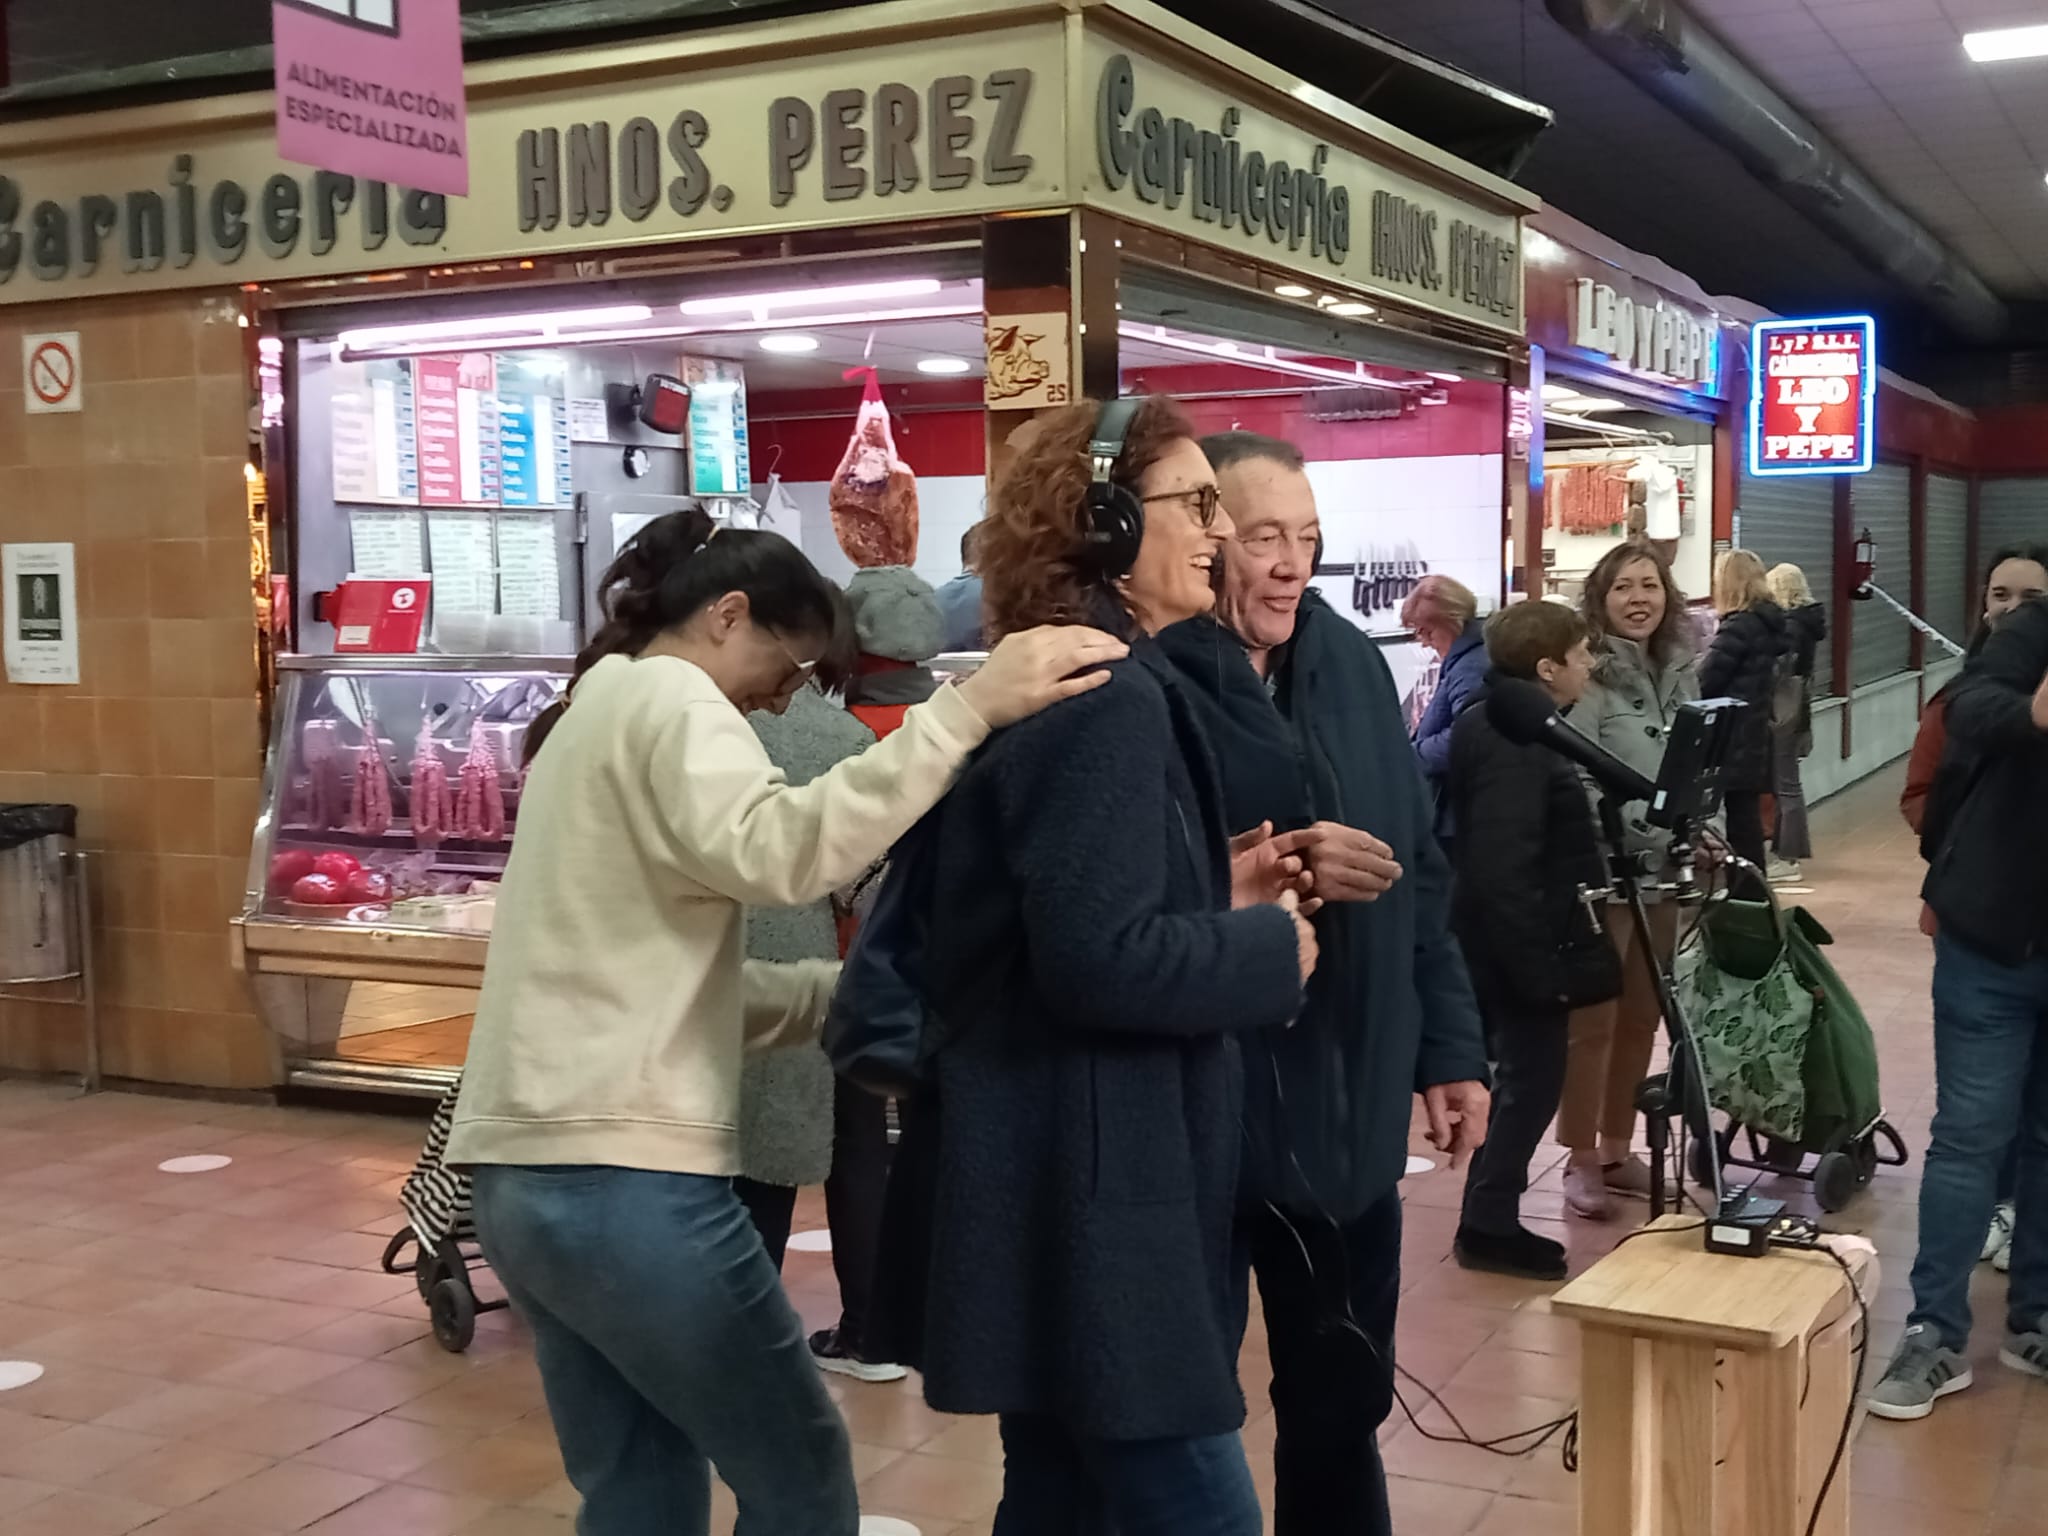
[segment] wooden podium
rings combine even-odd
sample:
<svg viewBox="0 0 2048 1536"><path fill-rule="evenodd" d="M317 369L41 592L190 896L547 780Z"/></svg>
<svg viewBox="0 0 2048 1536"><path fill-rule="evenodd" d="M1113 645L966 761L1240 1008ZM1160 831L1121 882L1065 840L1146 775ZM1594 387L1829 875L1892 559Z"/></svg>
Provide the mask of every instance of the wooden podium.
<svg viewBox="0 0 2048 1536"><path fill-rule="evenodd" d="M1579 1432L1580 1536L1804 1536L1854 1389L1852 1338L1858 1312L1843 1270L1826 1254L1784 1250L1758 1260L1704 1252L1698 1218L1670 1217L1625 1244L1554 1296L1553 1310L1582 1324L1581 1406ZM1816 1536L1847 1536L1850 1457L1846 1449L1815 1528Z"/></svg>

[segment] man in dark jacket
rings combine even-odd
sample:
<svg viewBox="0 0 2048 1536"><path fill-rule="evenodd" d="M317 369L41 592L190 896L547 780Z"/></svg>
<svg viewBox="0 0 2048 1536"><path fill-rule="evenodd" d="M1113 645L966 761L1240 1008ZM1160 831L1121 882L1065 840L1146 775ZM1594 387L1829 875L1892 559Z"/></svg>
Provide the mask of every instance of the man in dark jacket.
<svg viewBox="0 0 2048 1536"><path fill-rule="evenodd" d="M1930 866L1923 893L1938 923L1933 991L1938 1100L1922 1183L1919 1247L1911 1277L1915 1302L1905 1340L1870 1400L1871 1412L1892 1419L1923 1419L1939 1398L1971 1386L1969 1287L1993 1207L2000 1159L2017 1134L2021 1152L2002 1363L2025 1374L2048 1378L2048 808L2048 600L2036 599L2013 612L1992 632L1949 693L1944 779L1953 779L1929 805L1922 840Z"/></svg>
<svg viewBox="0 0 2048 1536"><path fill-rule="evenodd" d="M1564 1247L1522 1226L1519 1213L1532 1157L1559 1108L1566 1077L1571 1010L1611 999L1621 991L1619 955L1600 925L1607 905L1607 879L1592 812L1579 776L1566 758L1542 745L1511 742L1494 727L1483 696L1453 727L1450 791L1460 827L1454 922L1479 996L1496 1070L1496 1110L1468 1178L1454 1253L1462 1266L1535 1279L1562 1279L1566 1272ZM1507 609L1488 627L1489 690L1512 678L1541 686L1557 709L1567 709L1583 695L1592 670L1586 623L1571 609L1536 600Z"/></svg>
<svg viewBox="0 0 2048 1536"><path fill-rule="evenodd" d="M1300 453L1286 442L1237 432L1204 441L1238 534L1227 550L1219 624L1203 618L1170 630L1161 638L1199 712L1222 773L1226 812L1234 830L1309 831L1322 959L1297 1023L1246 1037L1246 1157L1238 1228L1240 1317L1249 1304L1249 1270L1256 1270L1267 1321L1276 1421L1276 1536L1359 1536L1392 1528L1376 1433L1390 1411L1401 1226L1400 1193L1414 1095L1424 1095L1433 1143L1458 1157L1485 1136L1487 1070L1477 1011L1449 926L1449 871L1433 837L1433 805L1415 763L1392 676L1374 643L1308 588L1319 539L1316 505Z"/></svg>

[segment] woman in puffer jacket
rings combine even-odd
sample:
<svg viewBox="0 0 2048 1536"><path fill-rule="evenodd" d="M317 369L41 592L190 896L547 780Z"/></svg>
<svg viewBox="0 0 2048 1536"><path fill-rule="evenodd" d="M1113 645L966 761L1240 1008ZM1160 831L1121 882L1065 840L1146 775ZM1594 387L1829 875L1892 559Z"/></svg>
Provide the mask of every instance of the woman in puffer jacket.
<svg viewBox="0 0 2048 1536"><path fill-rule="evenodd" d="M1652 544L1628 543L1611 550L1589 574L1582 609L1593 643L1595 663L1591 684L1570 717L1573 727L1649 779L1658 778L1670 728L1680 707L1700 697L1693 627L1667 561ZM1662 1009L1636 947L1637 934L1625 910L1616 906L1607 925L1622 957L1624 992L1614 1000L1572 1013L1566 1085L1558 1120L1558 1138L1569 1150L1565 1194L1572 1211L1597 1221L1610 1215L1610 1193L1647 1194L1649 1169L1632 1153L1636 1092L1647 1072ZM1642 804L1622 808L1627 852L1636 858L1653 887L1670 878L1670 834L1648 824ZM1668 957L1675 938L1676 910L1653 889L1644 891L1659 955Z"/></svg>
<svg viewBox="0 0 2048 1536"><path fill-rule="evenodd" d="M1737 882L1751 897L1761 900L1767 859L1762 802L1771 791L1773 767L1771 713L1780 665L1797 645L1784 610L1770 597L1765 567L1753 551L1737 549L1723 552L1715 567L1713 600L1722 622L1698 674L1703 698L1731 697L1748 706L1737 724L1735 740L1723 768L1724 798L1729 845L1758 872L1753 878Z"/></svg>

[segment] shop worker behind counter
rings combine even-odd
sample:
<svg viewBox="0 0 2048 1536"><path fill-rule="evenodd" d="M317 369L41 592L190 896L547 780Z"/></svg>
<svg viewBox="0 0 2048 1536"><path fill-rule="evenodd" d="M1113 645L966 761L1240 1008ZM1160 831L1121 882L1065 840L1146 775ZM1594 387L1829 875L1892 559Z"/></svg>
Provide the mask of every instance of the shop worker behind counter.
<svg viewBox="0 0 2048 1536"><path fill-rule="evenodd" d="M1203 440L1238 533L1227 547L1218 620L1199 618L1168 631L1162 641L1198 706L1223 777L1226 809L1234 829L1308 830L1322 960L1294 1027L1246 1036L1246 1156L1238 1228L1237 1301L1242 1321L1253 1269L1265 1304L1276 1416L1276 1530L1279 1536L1353 1536L1390 1530L1387 1490L1375 1433L1392 1408L1392 1356L1400 1277L1401 1199L1413 1095L1424 1094L1434 1144L1457 1155L1483 1140L1489 1104L1479 1015L1450 926L1450 872L1433 835L1434 806L1410 744L1398 692L1375 643L1308 588L1320 537L1317 504L1298 449L1281 440L1235 431Z"/></svg>
<svg viewBox="0 0 2048 1536"><path fill-rule="evenodd" d="M475 1170L475 1218L486 1257L528 1324L566 1471L581 1496L580 1536L706 1536L712 1466L736 1493L739 1529L757 1536L856 1536L859 1520L848 1438L759 1237L734 1190L742 1051L814 1035L837 967L742 962L742 907L814 903L867 867L938 800L989 731L1107 680L1098 668L1127 649L1099 633L1056 630L1014 637L975 677L913 708L902 730L794 788L772 766L745 713L779 709L810 679L835 687L850 667L851 627L844 599L787 540L766 531L718 531L695 510L657 518L628 545L602 581L604 624L578 658L571 705L528 730L532 770L508 864L447 1159Z"/></svg>

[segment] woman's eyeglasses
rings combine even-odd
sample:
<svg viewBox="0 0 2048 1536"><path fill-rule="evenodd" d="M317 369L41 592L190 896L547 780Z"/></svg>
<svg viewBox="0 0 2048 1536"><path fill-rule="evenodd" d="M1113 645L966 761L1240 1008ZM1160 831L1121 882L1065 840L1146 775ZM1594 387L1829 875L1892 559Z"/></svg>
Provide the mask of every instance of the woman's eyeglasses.
<svg viewBox="0 0 2048 1536"><path fill-rule="evenodd" d="M1214 526L1220 506L1220 489L1215 483L1179 491L1157 494L1140 498L1141 506L1166 501L1180 501L1188 504L1199 526L1205 529Z"/></svg>

